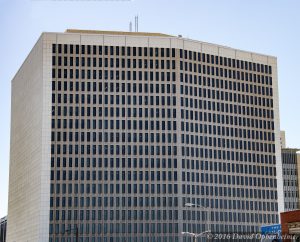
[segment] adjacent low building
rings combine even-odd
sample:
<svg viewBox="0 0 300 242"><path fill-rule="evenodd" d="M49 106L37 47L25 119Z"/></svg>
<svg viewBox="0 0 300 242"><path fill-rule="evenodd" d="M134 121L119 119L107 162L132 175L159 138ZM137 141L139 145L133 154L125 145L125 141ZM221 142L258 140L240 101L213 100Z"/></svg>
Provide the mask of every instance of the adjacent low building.
<svg viewBox="0 0 300 242"><path fill-rule="evenodd" d="M290 211L300 209L299 184L299 168L300 164L299 154L296 153L299 152L299 149L294 149L284 148L286 149L282 149L282 154L283 176L283 183L284 199L284 203L285 211Z"/></svg>
<svg viewBox="0 0 300 242"><path fill-rule="evenodd" d="M300 209L300 155L299 153L300 149L286 148L285 133L284 131L281 131L281 141L282 147L281 151L282 157L282 179L283 183L284 201L284 211L290 211Z"/></svg>
<svg viewBox="0 0 300 242"><path fill-rule="evenodd" d="M292 211L281 213L281 223L283 240L281 241L286 242L300 242L300 210L294 210L296 211Z"/></svg>

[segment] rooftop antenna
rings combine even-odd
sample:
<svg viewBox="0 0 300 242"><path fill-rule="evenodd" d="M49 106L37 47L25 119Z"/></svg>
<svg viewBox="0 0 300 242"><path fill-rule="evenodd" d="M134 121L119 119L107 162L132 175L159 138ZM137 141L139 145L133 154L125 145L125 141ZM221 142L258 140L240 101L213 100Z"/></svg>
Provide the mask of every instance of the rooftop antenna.
<svg viewBox="0 0 300 242"><path fill-rule="evenodd" d="M135 18L135 32L138 32L138 15L136 15Z"/></svg>
<svg viewBox="0 0 300 242"><path fill-rule="evenodd" d="M132 32L132 22L130 20L129 27L129 31Z"/></svg>

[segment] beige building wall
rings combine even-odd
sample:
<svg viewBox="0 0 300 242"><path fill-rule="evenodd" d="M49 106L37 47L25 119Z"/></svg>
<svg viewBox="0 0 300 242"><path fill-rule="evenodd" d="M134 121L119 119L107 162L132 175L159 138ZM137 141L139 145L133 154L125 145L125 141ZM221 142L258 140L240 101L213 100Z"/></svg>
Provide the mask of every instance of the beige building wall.
<svg viewBox="0 0 300 242"><path fill-rule="evenodd" d="M47 47L43 34L36 44L12 81L12 99L10 161L9 188L8 217L8 225L7 242L35 242L48 241L50 182L49 184L50 170L50 150L51 94L50 69L46 69L51 64L46 60L50 59L48 55L51 51Z"/></svg>
<svg viewBox="0 0 300 242"><path fill-rule="evenodd" d="M283 174L282 163L281 146L280 139L280 123L279 102L279 98L278 81L278 77L277 60L272 63L276 62L276 64L272 66L273 70L273 78L274 104L274 110L275 138L275 145L276 167L277 184L278 200L278 206L279 220L280 218L280 213L285 211L284 210L284 199L283 182L282 178Z"/></svg>

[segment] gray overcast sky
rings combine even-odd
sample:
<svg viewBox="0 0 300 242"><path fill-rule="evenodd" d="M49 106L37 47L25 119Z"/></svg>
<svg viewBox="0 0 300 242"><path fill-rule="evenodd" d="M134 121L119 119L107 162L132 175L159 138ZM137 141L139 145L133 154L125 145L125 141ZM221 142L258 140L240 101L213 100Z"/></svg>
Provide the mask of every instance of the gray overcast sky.
<svg viewBox="0 0 300 242"><path fill-rule="evenodd" d="M176 35L181 34L185 37L228 46L245 50L273 55L278 57L281 129L287 130L287 146L300 148L300 131L299 127L300 113L299 105L300 101L300 81L299 77L300 63L299 59L300 53L299 43L300 31L300 0L167 0L98 1L34 0L0 0L0 27L1 31L0 60L0 111L1 115L0 124L0 217L7 215L10 127L10 108L11 80L42 32L62 32L69 28L105 30L119 30L128 31L130 20L134 21L134 15L139 14L140 19L139 30L149 32L161 32Z"/></svg>

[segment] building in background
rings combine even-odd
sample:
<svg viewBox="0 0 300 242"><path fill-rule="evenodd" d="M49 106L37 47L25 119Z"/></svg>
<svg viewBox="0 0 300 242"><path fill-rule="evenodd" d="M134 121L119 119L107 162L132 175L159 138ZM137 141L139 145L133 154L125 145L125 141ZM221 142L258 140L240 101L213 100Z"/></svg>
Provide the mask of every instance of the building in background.
<svg viewBox="0 0 300 242"><path fill-rule="evenodd" d="M0 242L6 242L7 225L7 217L4 217L0 219Z"/></svg>
<svg viewBox="0 0 300 242"><path fill-rule="evenodd" d="M285 148L283 149L282 150L282 160L283 180L284 202L285 211L289 211L293 210L300 209L300 196L299 198L300 190L300 179L300 155L296 152L300 152L300 149L297 149Z"/></svg>
<svg viewBox="0 0 300 242"><path fill-rule="evenodd" d="M282 171L280 143L277 67L277 59L273 57L183 38L153 33L134 33L72 30L65 33L43 33L20 69L12 81L12 111L8 222L8 242L19 241L57 242L74 241L77 230L80 241L103 242L163 242L192 241L190 237L183 237L182 232L200 233L204 231L242 233L259 232L261 225L275 224L279 222L279 211L283 211Z"/></svg>
<svg viewBox="0 0 300 242"><path fill-rule="evenodd" d="M285 131L280 131L280 139L281 147L282 149L286 148L286 138Z"/></svg>
<svg viewBox="0 0 300 242"><path fill-rule="evenodd" d="M284 198L284 211L290 211L300 209L300 156L300 152L299 154L300 149L291 148L287 148L286 145L285 131L280 132L281 136L280 139L281 143L282 163L283 184Z"/></svg>

